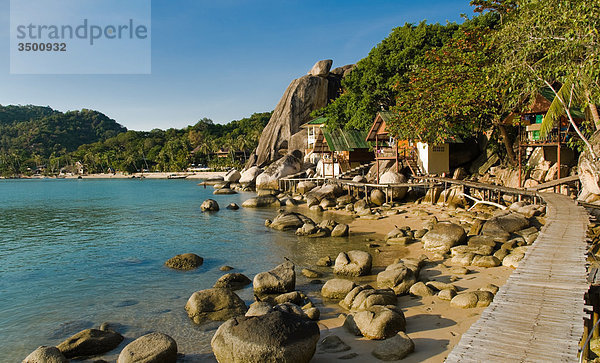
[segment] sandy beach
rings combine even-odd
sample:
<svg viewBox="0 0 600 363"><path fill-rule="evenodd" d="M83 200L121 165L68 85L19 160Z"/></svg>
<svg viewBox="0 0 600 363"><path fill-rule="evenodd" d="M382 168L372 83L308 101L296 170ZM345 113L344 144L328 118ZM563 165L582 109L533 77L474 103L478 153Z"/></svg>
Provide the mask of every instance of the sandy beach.
<svg viewBox="0 0 600 363"><path fill-rule="evenodd" d="M452 278L451 265L433 254L424 250L420 241L405 246L385 245L385 235L396 227L410 226L413 230L421 229L433 215L440 221L448 221L460 223L452 211L436 205L416 205L411 203L403 205L401 214L389 216L376 220L357 218L350 224L350 234L364 236L365 244L373 244L369 251L373 256L373 270L371 275L359 278L361 284L367 283L376 286L376 275L397 258L417 258L425 254L430 261L421 270L420 281L437 281L454 284L459 292L474 291L488 284L502 286L512 272L512 268L502 266L489 268L469 266L469 274ZM437 296L419 297L405 295L399 297L397 306L401 308L406 318L407 333L415 344L415 352L403 359L404 362L443 362L449 353L459 341L462 335L479 317L485 308L462 309L449 306L451 302L441 300ZM353 349L338 353L325 353L317 351L313 362L328 362L353 353L357 356L351 361L376 361L371 352L377 342L361 337L356 337L343 328L344 317L339 315L347 312L334 301L325 300L322 313L322 320L318 322L321 329L321 339L334 334L338 336ZM336 212L343 218L347 218L347 212Z"/></svg>

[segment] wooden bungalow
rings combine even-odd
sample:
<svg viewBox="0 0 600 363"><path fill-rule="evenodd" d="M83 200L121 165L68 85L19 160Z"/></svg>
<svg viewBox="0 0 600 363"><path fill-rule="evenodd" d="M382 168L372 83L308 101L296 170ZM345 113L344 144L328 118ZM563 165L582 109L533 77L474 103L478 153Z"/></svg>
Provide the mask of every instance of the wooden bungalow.
<svg viewBox="0 0 600 363"><path fill-rule="evenodd" d="M561 117L559 122L554 127L545 137L541 136L540 132L542 121L550 106L555 96L551 89L545 88L540 91L531 106L520 113L512 113L504 120L504 124L509 125L516 125L518 128L518 147L519 185L521 186L523 182L522 177L522 166L523 158L536 147L542 147L545 158L557 163L559 166L565 163L570 163L574 161L575 157L575 152L567 146L568 141L574 137L578 137L571 124L566 116ZM576 123L580 124L585 120L585 116L581 111L574 109L570 109L571 113ZM557 178L565 177L567 175L561 175L561 168L558 167L557 174Z"/></svg>
<svg viewBox="0 0 600 363"><path fill-rule="evenodd" d="M396 170L399 173L400 163L405 162L411 171L413 175L430 174L439 174L450 171L449 161L450 149L448 143L437 145L430 145L426 143L418 142L413 142L409 140L397 140L390 135L386 128L387 124L395 117L393 113L388 111L382 111L377 114L372 126L367 135L366 140L374 143L375 160L377 161L377 178L379 178L379 161L391 160L395 162Z"/></svg>
<svg viewBox="0 0 600 363"><path fill-rule="evenodd" d="M369 151L371 146L366 140L366 133L356 130L340 130L328 131L324 129L320 129L316 137L314 145L313 153L321 155L322 165L321 176L326 177L330 176L333 177L338 176L344 172L365 163L373 161L373 154Z"/></svg>
<svg viewBox="0 0 600 363"><path fill-rule="evenodd" d="M316 162L317 156L313 153L317 137L320 131L325 125L328 119L324 117L320 117L312 120L300 126L303 129L307 130L307 140L304 152L304 155L308 157L311 162Z"/></svg>

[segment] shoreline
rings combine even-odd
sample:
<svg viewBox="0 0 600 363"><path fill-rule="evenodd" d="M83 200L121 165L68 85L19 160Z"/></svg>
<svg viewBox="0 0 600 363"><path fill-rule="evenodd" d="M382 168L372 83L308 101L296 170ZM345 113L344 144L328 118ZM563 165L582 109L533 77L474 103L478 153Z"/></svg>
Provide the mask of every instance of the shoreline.
<svg viewBox="0 0 600 363"><path fill-rule="evenodd" d="M225 171L208 171L206 172L164 172L142 173L125 174L123 173L102 173L94 174L76 175L54 176L25 176L14 178L8 178L0 177L0 180L27 180L50 179L132 179L136 178L145 179L170 179L170 175L175 177L172 179L186 179L199 180L214 177L224 176L228 173Z"/></svg>

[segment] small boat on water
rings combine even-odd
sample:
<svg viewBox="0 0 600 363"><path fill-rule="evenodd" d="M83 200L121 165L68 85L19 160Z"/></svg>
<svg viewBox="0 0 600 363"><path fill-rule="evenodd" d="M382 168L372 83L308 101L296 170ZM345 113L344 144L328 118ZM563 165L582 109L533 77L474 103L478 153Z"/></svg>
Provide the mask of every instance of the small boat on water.
<svg viewBox="0 0 600 363"><path fill-rule="evenodd" d="M183 179L187 178L187 175L185 175L171 174L167 176L167 179Z"/></svg>

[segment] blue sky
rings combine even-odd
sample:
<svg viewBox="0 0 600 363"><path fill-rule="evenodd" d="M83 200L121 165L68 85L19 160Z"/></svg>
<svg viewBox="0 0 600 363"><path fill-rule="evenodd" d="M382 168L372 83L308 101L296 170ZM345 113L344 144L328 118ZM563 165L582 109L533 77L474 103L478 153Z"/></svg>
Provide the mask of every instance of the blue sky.
<svg viewBox="0 0 600 363"><path fill-rule="evenodd" d="M427 0L417 1L349 0L343 1L289 0L152 0L152 75L10 75L9 56L10 0L0 0L0 104L25 104L48 105L61 111L89 108L101 111L130 129L145 130L156 128L183 127L205 117L221 123L245 117L255 112L269 111L274 108L290 81L305 74L319 59L334 59L334 67L356 62L367 55L371 48L387 36L393 27L425 20L431 22L461 21L460 13L473 14L468 0Z"/></svg>

